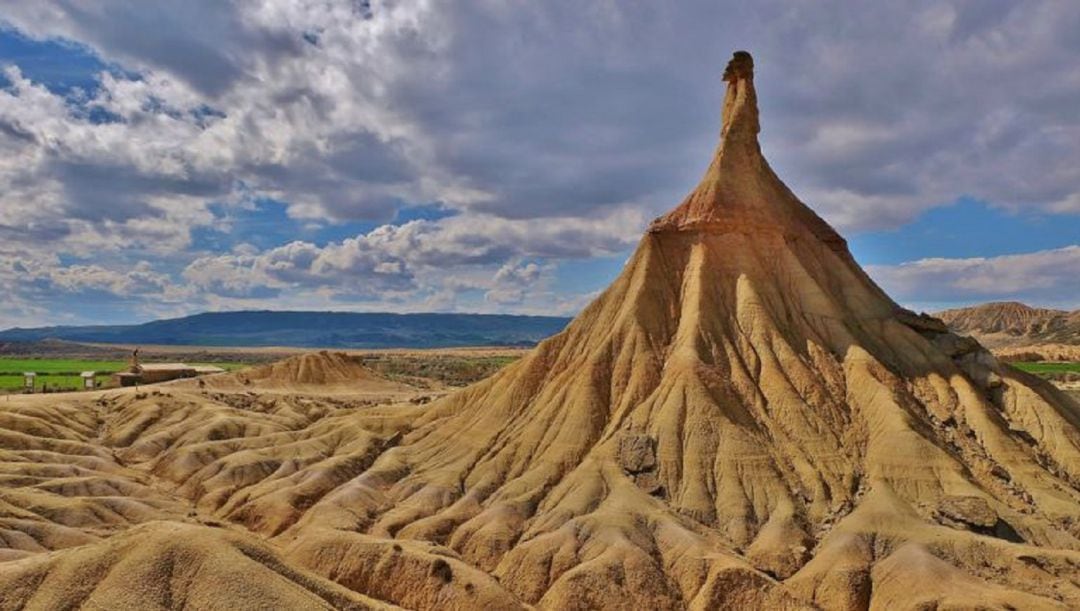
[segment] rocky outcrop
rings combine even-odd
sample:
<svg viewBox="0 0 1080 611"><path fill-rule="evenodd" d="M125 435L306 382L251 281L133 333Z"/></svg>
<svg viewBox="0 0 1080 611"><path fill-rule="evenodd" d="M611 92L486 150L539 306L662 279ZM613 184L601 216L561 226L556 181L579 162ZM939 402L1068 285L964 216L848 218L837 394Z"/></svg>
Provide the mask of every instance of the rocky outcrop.
<svg viewBox="0 0 1080 611"><path fill-rule="evenodd" d="M1015 349L1027 346L1060 345L1073 346L1080 350L1080 311L1071 312L1044 308L1034 308L1018 302L998 302L944 311L937 314L955 332L973 336L986 346L995 349Z"/></svg>

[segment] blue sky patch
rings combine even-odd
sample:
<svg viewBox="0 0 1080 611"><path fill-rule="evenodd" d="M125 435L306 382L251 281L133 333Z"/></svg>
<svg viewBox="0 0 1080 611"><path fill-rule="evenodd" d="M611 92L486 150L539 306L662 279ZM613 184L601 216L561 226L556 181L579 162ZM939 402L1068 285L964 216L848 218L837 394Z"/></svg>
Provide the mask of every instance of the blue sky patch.
<svg viewBox="0 0 1080 611"><path fill-rule="evenodd" d="M953 204L928 210L913 222L893 230L861 233L849 236L849 246L854 256L863 265L895 264L918 259L941 257L950 258L990 257L1057 248L1080 243L1080 215L1058 215L1050 216L1027 212L1012 212L972 198L962 198Z"/></svg>
<svg viewBox="0 0 1080 611"><path fill-rule="evenodd" d="M53 40L39 41L28 38L13 30L0 26L0 64L16 64L24 76L56 93L66 96L79 89L89 93L98 88L98 73L111 68L86 47L72 42Z"/></svg>

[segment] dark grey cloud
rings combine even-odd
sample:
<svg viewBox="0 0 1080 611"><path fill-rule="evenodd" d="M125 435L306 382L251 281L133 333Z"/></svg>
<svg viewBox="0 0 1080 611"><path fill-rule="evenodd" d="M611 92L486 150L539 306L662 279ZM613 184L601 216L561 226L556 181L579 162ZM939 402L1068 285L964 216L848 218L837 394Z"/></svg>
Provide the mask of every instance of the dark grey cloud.
<svg viewBox="0 0 1080 611"><path fill-rule="evenodd" d="M288 31L251 28L241 13L215 0L187 0L183 2L145 2L138 0L122 0L106 2L80 2L60 1L29 9L31 16L42 16L41 10L59 9L50 16L61 17L65 34L98 50L106 57L137 68L150 67L177 75L208 96L215 97L231 87L250 70L252 60L262 59L271 61L300 53L301 45L297 37ZM52 24L32 24L47 29ZM247 49L258 49L257 55L250 54Z"/></svg>
<svg viewBox="0 0 1080 611"><path fill-rule="evenodd" d="M45 171L60 182L64 190L63 208L66 219L97 221L105 220L120 221L135 218L160 220L165 218L165 210L148 203L147 199L156 196L181 196L205 200L211 199L228 190L229 185L224 177L197 176L190 177L164 176L141 172L129 165L56 160Z"/></svg>

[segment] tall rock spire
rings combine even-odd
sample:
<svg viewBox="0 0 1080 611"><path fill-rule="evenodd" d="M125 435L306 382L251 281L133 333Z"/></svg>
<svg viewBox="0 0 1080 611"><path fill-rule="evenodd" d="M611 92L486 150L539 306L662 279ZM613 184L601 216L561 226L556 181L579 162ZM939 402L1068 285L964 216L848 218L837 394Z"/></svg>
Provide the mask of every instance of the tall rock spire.
<svg viewBox="0 0 1080 611"><path fill-rule="evenodd" d="M756 136L760 129L758 114L756 93L753 82L753 59L747 51L736 51L725 69L723 80L728 83L724 101L722 116L721 147L730 134L732 138L747 137L756 141Z"/></svg>
<svg viewBox="0 0 1080 611"><path fill-rule="evenodd" d="M1045 383L1002 365L975 343L953 335L938 321L905 314L856 264L840 236L784 186L761 154L752 58L739 51L727 66L720 142L701 181L678 207L655 223L614 282L560 333L490 378L434 402L363 472L307 510L286 536L335 527L334 537L391 537L439 542L453 548L455 556L498 577L498 584L524 603L541 608L788 608L867 609L926 604L1028 608L1080 607L1080 588L1069 581L1080 562L1080 475L1080 407ZM368 555L367 576L395 552Z"/></svg>
<svg viewBox="0 0 1080 611"><path fill-rule="evenodd" d="M754 79L754 66L752 56L746 51L736 51L722 75L727 87L721 114L722 125L720 139L710 164L699 184L678 207L653 222L648 230L652 233L671 231L704 230L715 232L780 233L794 238L811 234L837 252L846 253L846 242L826 222L800 201L775 174L762 154L758 139L760 125Z"/></svg>

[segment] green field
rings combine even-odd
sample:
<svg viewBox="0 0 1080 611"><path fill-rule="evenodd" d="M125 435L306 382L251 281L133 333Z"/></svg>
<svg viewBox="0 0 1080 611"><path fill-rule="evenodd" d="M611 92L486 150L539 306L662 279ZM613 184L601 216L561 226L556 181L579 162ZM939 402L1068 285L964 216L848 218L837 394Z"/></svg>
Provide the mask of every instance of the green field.
<svg viewBox="0 0 1080 611"><path fill-rule="evenodd" d="M22 390L24 382L23 372L33 372L37 374L35 385L39 392L45 383L50 390L79 390L83 387L80 375L82 371L94 371L98 374L95 379L99 385L105 384L112 373L126 369L129 364L125 361L110 361L67 359L33 359L0 357L0 392ZM247 363L229 362L218 363L187 363L192 366L211 365L230 371L245 367Z"/></svg>
<svg viewBox="0 0 1080 611"><path fill-rule="evenodd" d="M1080 373L1080 362L1012 362L1011 365L1016 368L1029 373L1040 374L1069 373Z"/></svg>

